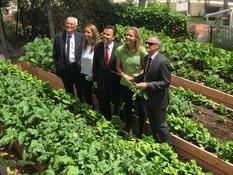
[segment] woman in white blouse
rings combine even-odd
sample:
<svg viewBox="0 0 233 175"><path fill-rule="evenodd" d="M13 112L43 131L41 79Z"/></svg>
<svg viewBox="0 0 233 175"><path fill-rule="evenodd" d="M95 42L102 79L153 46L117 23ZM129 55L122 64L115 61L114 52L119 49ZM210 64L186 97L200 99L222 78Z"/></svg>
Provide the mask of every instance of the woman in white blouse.
<svg viewBox="0 0 233 175"><path fill-rule="evenodd" d="M92 67L93 63L94 49L95 47L101 40L99 33L95 25L91 24L87 24L84 28L84 32L83 30L84 36L84 40L82 53L81 60L81 72L83 76L83 94L84 102L85 102L90 105L93 106L92 93L92 88L93 84L92 77Z"/></svg>

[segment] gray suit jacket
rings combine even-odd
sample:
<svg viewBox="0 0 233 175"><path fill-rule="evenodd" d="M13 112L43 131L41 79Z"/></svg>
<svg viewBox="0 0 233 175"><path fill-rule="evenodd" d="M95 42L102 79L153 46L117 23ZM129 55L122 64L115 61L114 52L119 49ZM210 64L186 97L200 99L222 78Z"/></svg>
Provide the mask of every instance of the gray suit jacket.
<svg viewBox="0 0 233 175"><path fill-rule="evenodd" d="M165 56L158 53L154 59L152 60L148 71L146 75L144 73L135 78L135 82L142 82L145 75L145 82L147 82L147 86L146 91L148 92L148 96L147 103L148 108L159 109L166 109L167 105L168 105L169 99L168 93L171 77L171 68L169 64L168 60ZM144 71L148 60L148 56L146 56L144 69Z"/></svg>

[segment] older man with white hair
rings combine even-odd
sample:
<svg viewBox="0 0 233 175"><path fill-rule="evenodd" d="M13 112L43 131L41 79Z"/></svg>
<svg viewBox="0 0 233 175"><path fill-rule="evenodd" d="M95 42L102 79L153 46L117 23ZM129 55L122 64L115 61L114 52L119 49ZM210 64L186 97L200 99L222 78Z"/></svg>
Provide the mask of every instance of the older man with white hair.
<svg viewBox="0 0 233 175"><path fill-rule="evenodd" d="M63 32L57 34L54 41L53 54L56 70L56 74L62 79L66 92L67 92L73 95L75 94L73 85L75 84L75 86L77 90L78 97L80 98L80 101L83 101L82 92L82 86L81 82L82 78L81 73L81 62L82 46L84 39L84 37L82 33L76 31L78 23L78 22L77 18L73 17L67 17L65 21L65 28Z"/></svg>

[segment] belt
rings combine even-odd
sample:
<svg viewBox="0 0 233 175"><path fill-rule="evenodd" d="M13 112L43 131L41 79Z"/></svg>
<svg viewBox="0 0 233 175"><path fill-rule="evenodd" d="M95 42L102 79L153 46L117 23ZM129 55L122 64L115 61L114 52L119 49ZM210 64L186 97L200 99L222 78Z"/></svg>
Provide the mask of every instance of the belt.
<svg viewBox="0 0 233 175"><path fill-rule="evenodd" d="M68 62L67 67L75 67L77 65L76 62L72 62L74 63L69 63Z"/></svg>

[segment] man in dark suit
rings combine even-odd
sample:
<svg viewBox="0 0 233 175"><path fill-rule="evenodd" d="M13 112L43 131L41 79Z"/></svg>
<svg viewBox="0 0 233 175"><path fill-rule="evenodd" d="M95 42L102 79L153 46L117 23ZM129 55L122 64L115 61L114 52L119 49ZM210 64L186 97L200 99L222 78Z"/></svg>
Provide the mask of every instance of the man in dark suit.
<svg viewBox="0 0 233 175"><path fill-rule="evenodd" d="M115 73L116 71L116 61L115 52L117 45L116 41L115 43L114 41L115 33L115 27L113 26L106 26L103 31L102 42L99 43L96 47L94 51L93 66L93 77L94 85L97 84L97 88L99 104L99 110L102 115L104 115L107 120L111 120L111 101L113 104L114 110L113 112L114 116L119 114L119 85L120 77Z"/></svg>
<svg viewBox="0 0 233 175"><path fill-rule="evenodd" d="M160 39L156 37L149 37L146 42L146 47L148 54L145 59L144 72L135 79L136 85L140 89L145 90L148 94L148 99L146 100L147 112L154 138L160 142L167 142L171 144L168 127L166 120L166 109L168 105L169 101L169 96L168 92L171 78L171 69L167 58L163 55L159 53L160 45Z"/></svg>
<svg viewBox="0 0 233 175"><path fill-rule="evenodd" d="M82 87L81 81L81 63L82 45L84 38L82 33L76 32L77 27L78 23L77 18L72 17L68 17L65 22L65 31L62 32L57 34L54 41L53 52L53 56L55 64L56 70L56 74L62 79L66 92L68 92L74 95L74 89L73 85L75 84L75 85L79 99L82 101L82 93L81 91Z"/></svg>

